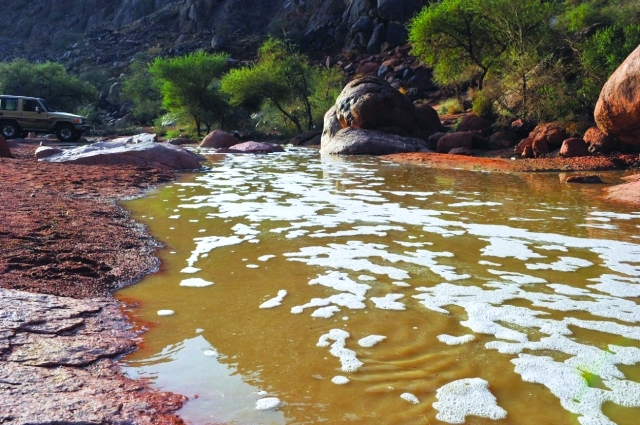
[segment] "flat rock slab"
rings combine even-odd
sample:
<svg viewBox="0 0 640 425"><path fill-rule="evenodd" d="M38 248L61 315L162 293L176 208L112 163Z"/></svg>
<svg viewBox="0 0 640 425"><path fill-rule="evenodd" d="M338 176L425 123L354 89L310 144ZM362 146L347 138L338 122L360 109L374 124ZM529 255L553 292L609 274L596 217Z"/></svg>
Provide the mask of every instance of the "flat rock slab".
<svg viewBox="0 0 640 425"><path fill-rule="evenodd" d="M626 183L614 186L604 189L604 200L612 202L625 204L635 206L640 206L640 179L633 180Z"/></svg>
<svg viewBox="0 0 640 425"><path fill-rule="evenodd" d="M242 143L233 145L232 147L220 149L216 152L221 153L231 153L254 154L265 154L277 152L283 152L285 151L283 147L279 145L271 143L261 142L250 141Z"/></svg>
<svg viewBox="0 0 640 425"><path fill-rule="evenodd" d="M40 159L42 161L57 163L67 163L87 165L130 165L173 170L200 169L200 162L205 160L199 155L174 145L163 143L156 143L156 134L140 134L135 136L116 139L111 141L99 142L77 148L65 150L61 153Z"/></svg>
<svg viewBox="0 0 640 425"><path fill-rule="evenodd" d="M326 154L351 155L382 155L413 152L429 152L427 141L419 139L402 137L395 135L373 130L367 130L346 128L339 131L329 140L323 140L323 144L321 149L321 153Z"/></svg>

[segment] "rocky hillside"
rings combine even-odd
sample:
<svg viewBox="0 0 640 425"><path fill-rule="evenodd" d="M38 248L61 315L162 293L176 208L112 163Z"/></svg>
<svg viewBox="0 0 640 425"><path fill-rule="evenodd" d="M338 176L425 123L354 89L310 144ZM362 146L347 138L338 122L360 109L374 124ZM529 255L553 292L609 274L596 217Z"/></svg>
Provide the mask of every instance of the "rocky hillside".
<svg viewBox="0 0 640 425"><path fill-rule="evenodd" d="M199 49L224 50L240 58L249 54L266 34L284 35L296 41L309 52L337 53L342 50L355 53L379 53L405 43L406 35L404 24L427 0L165 0L14 0L3 5L2 15L5 21L13 24L0 27L0 60L10 60L16 57L25 57L31 60L52 60L64 63L70 71L78 73L91 66L109 66L114 73L125 67L136 52L156 54L180 54Z"/></svg>

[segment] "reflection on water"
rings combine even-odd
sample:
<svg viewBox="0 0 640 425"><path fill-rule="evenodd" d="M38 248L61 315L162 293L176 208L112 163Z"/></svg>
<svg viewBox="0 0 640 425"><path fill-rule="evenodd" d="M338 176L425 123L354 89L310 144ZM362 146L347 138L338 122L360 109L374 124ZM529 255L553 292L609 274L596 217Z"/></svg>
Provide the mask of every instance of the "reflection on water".
<svg viewBox="0 0 640 425"><path fill-rule="evenodd" d="M598 203L593 196L601 187L562 185L556 175L512 175L400 166L373 158L320 158L315 151L298 150L276 155L214 157L211 169L125 205L168 247L161 252L163 270L118 294L141 304L130 312L135 320L150 327L141 350L125 359L129 375L150 378L158 387L192 397L180 413L189 422L255 424L360 423L417 424L456 423L483 424L498 421L511 424L636 424L640 413L640 243L640 212ZM174 310L173 316L158 316L159 310ZM257 411L275 399L274 409Z"/></svg>

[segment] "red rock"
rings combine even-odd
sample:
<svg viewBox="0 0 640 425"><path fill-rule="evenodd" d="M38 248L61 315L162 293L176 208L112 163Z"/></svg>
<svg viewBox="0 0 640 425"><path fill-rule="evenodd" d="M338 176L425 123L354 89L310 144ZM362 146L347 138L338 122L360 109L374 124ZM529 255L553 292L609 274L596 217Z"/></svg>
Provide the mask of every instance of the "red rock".
<svg viewBox="0 0 640 425"><path fill-rule="evenodd" d="M618 140L612 137L605 134L597 127L590 127L585 133L583 137L588 146L588 150L593 153L608 153L617 150L619 144Z"/></svg>
<svg viewBox="0 0 640 425"><path fill-rule="evenodd" d="M602 184L604 183L601 178L597 175L579 175L577 176L571 176L567 178L566 178L565 182L568 183L595 184Z"/></svg>
<svg viewBox="0 0 640 425"><path fill-rule="evenodd" d="M637 180L604 189L605 194L604 199L607 201L626 204L634 206L640 207L640 180Z"/></svg>
<svg viewBox="0 0 640 425"><path fill-rule="evenodd" d="M570 138L563 141L559 154L560 156L565 157L574 157L589 156L590 154L587 143L583 139L577 138Z"/></svg>
<svg viewBox="0 0 640 425"><path fill-rule="evenodd" d="M518 119L514 121L513 121L510 126L511 130L519 134L527 134L532 130L533 126L530 122L522 120L523 119Z"/></svg>
<svg viewBox="0 0 640 425"><path fill-rule="evenodd" d="M525 138L518 143L514 149L514 152L517 154L522 155L526 148L527 147L531 147L532 143L533 143L533 139L529 138Z"/></svg>
<svg viewBox="0 0 640 425"><path fill-rule="evenodd" d="M640 145L640 46L638 46L616 70L605 84L600 94L594 113L596 124L603 133L616 138L623 143L633 145Z"/></svg>
<svg viewBox="0 0 640 425"><path fill-rule="evenodd" d="M534 158L534 153L533 149L531 145L526 145L523 150L521 156L524 158Z"/></svg>
<svg viewBox="0 0 640 425"><path fill-rule="evenodd" d="M476 131L480 132L484 135L488 135L490 133L491 121L481 117L474 114L470 114L465 116L464 116L457 127L458 132L472 131Z"/></svg>
<svg viewBox="0 0 640 425"><path fill-rule="evenodd" d="M421 129L431 131L437 132L441 132L445 130L435 109L429 105L424 103L420 103L415 105L415 111L418 124Z"/></svg>
<svg viewBox="0 0 640 425"><path fill-rule="evenodd" d="M364 62L359 65L356 69L356 75L362 77L366 76L375 75L379 66L380 65L376 62Z"/></svg>
<svg viewBox="0 0 640 425"><path fill-rule="evenodd" d="M452 149L459 148L466 148L471 149L473 145L474 134L470 132L458 132L454 133L449 133L444 136L438 140L436 149L438 153L449 153Z"/></svg>
<svg viewBox="0 0 640 425"><path fill-rule="evenodd" d="M0 135L0 158L13 158L13 156L11 153L9 146L7 142L2 135L1 137Z"/></svg>
<svg viewBox="0 0 640 425"><path fill-rule="evenodd" d="M451 149L448 153L451 155L461 155L472 156L474 152L470 149L465 147L460 147L462 148L457 148Z"/></svg>
<svg viewBox="0 0 640 425"><path fill-rule="evenodd" d="M556 148L561 146L562 142L567 138L566 128L562 125L557 123L546 123L538 125L528 136L534 141L544 139L550 147Z"/></svg>
<svg viewBox="0 0 640 425"><path fill-rule="evenodd" d="M500 131L495 133L490 136L489 141L488 148L494 150L510 148L518 138L517 134L510 131Z"/></svg>
<svg viewBox="0 0 640 425"><path fill-rule="evenodd" d="M215 130L208 134L202 141L199 147L204 148L228 148L234 145L238 144L238 140L228 133L222 130Z"/></svg>
<svg viewBox="0 0 640 425"><path fill-rule="evenodd" d="M543 156L549 153L549 146L545 138L541 138L533 141L531 145L534 157L538 158Z"/></svg>

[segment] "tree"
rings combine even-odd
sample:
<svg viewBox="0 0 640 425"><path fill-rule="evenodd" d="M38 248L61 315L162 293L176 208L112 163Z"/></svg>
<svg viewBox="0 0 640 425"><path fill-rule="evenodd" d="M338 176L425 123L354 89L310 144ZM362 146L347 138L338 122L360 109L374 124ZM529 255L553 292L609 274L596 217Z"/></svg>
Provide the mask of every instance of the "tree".
<svg viewBox="0 0 640 425"><path fill-rule="evenodd" d="M149 66L150 58L142 53L135 56L129 68L130 74L123 82L122 98L134 104L132 111L134 116L143 123L150 123L161 114L162 108L162 95L160 92L159 81L151 77L149 70Z"/></svg>
<svg viewBox="0 0 640 425"><path fill-rule="evenodd" d="M96 89L90 84L68 74L61 64L50 62L35 64L31 63L24 59L16 59L12 61L0 63L0 93L44 98L50 105L61 110L72 111L81 106L97 100L98 95Z"/></svg>
<svg viewBox="0 0 640 425"><path fill-rule="evenodd" d="M179 114L186 114L193 118L196 125L198 136L201 136L201 126L204 125L209 133L213 124L217 122L224 126L225 115L229 106L225 98L219 90L219 80L222 76L227 66L228 55L224 54L208 54L204 52L196 52L184 56L172 58L156 58L149 68L149 74L159 82L164 107L169 111Z"/></svg>
<svg viewBox="0 0 640 425"><path fill-rule="evenodd" d="M259 48L257 64L251 66L232 70L221 80L221 90L229 95L232 104L239 105L254 111L259 111L267 101L288 121L294 126L299 133L303 132L303 127L310 131L314 126L314 102L317 106L317 89L320 84L325 84L324 88L333 87L341 83L336 83L336 74L309 65L306 56L297 53L287 41L270 38Z"/></svg>

